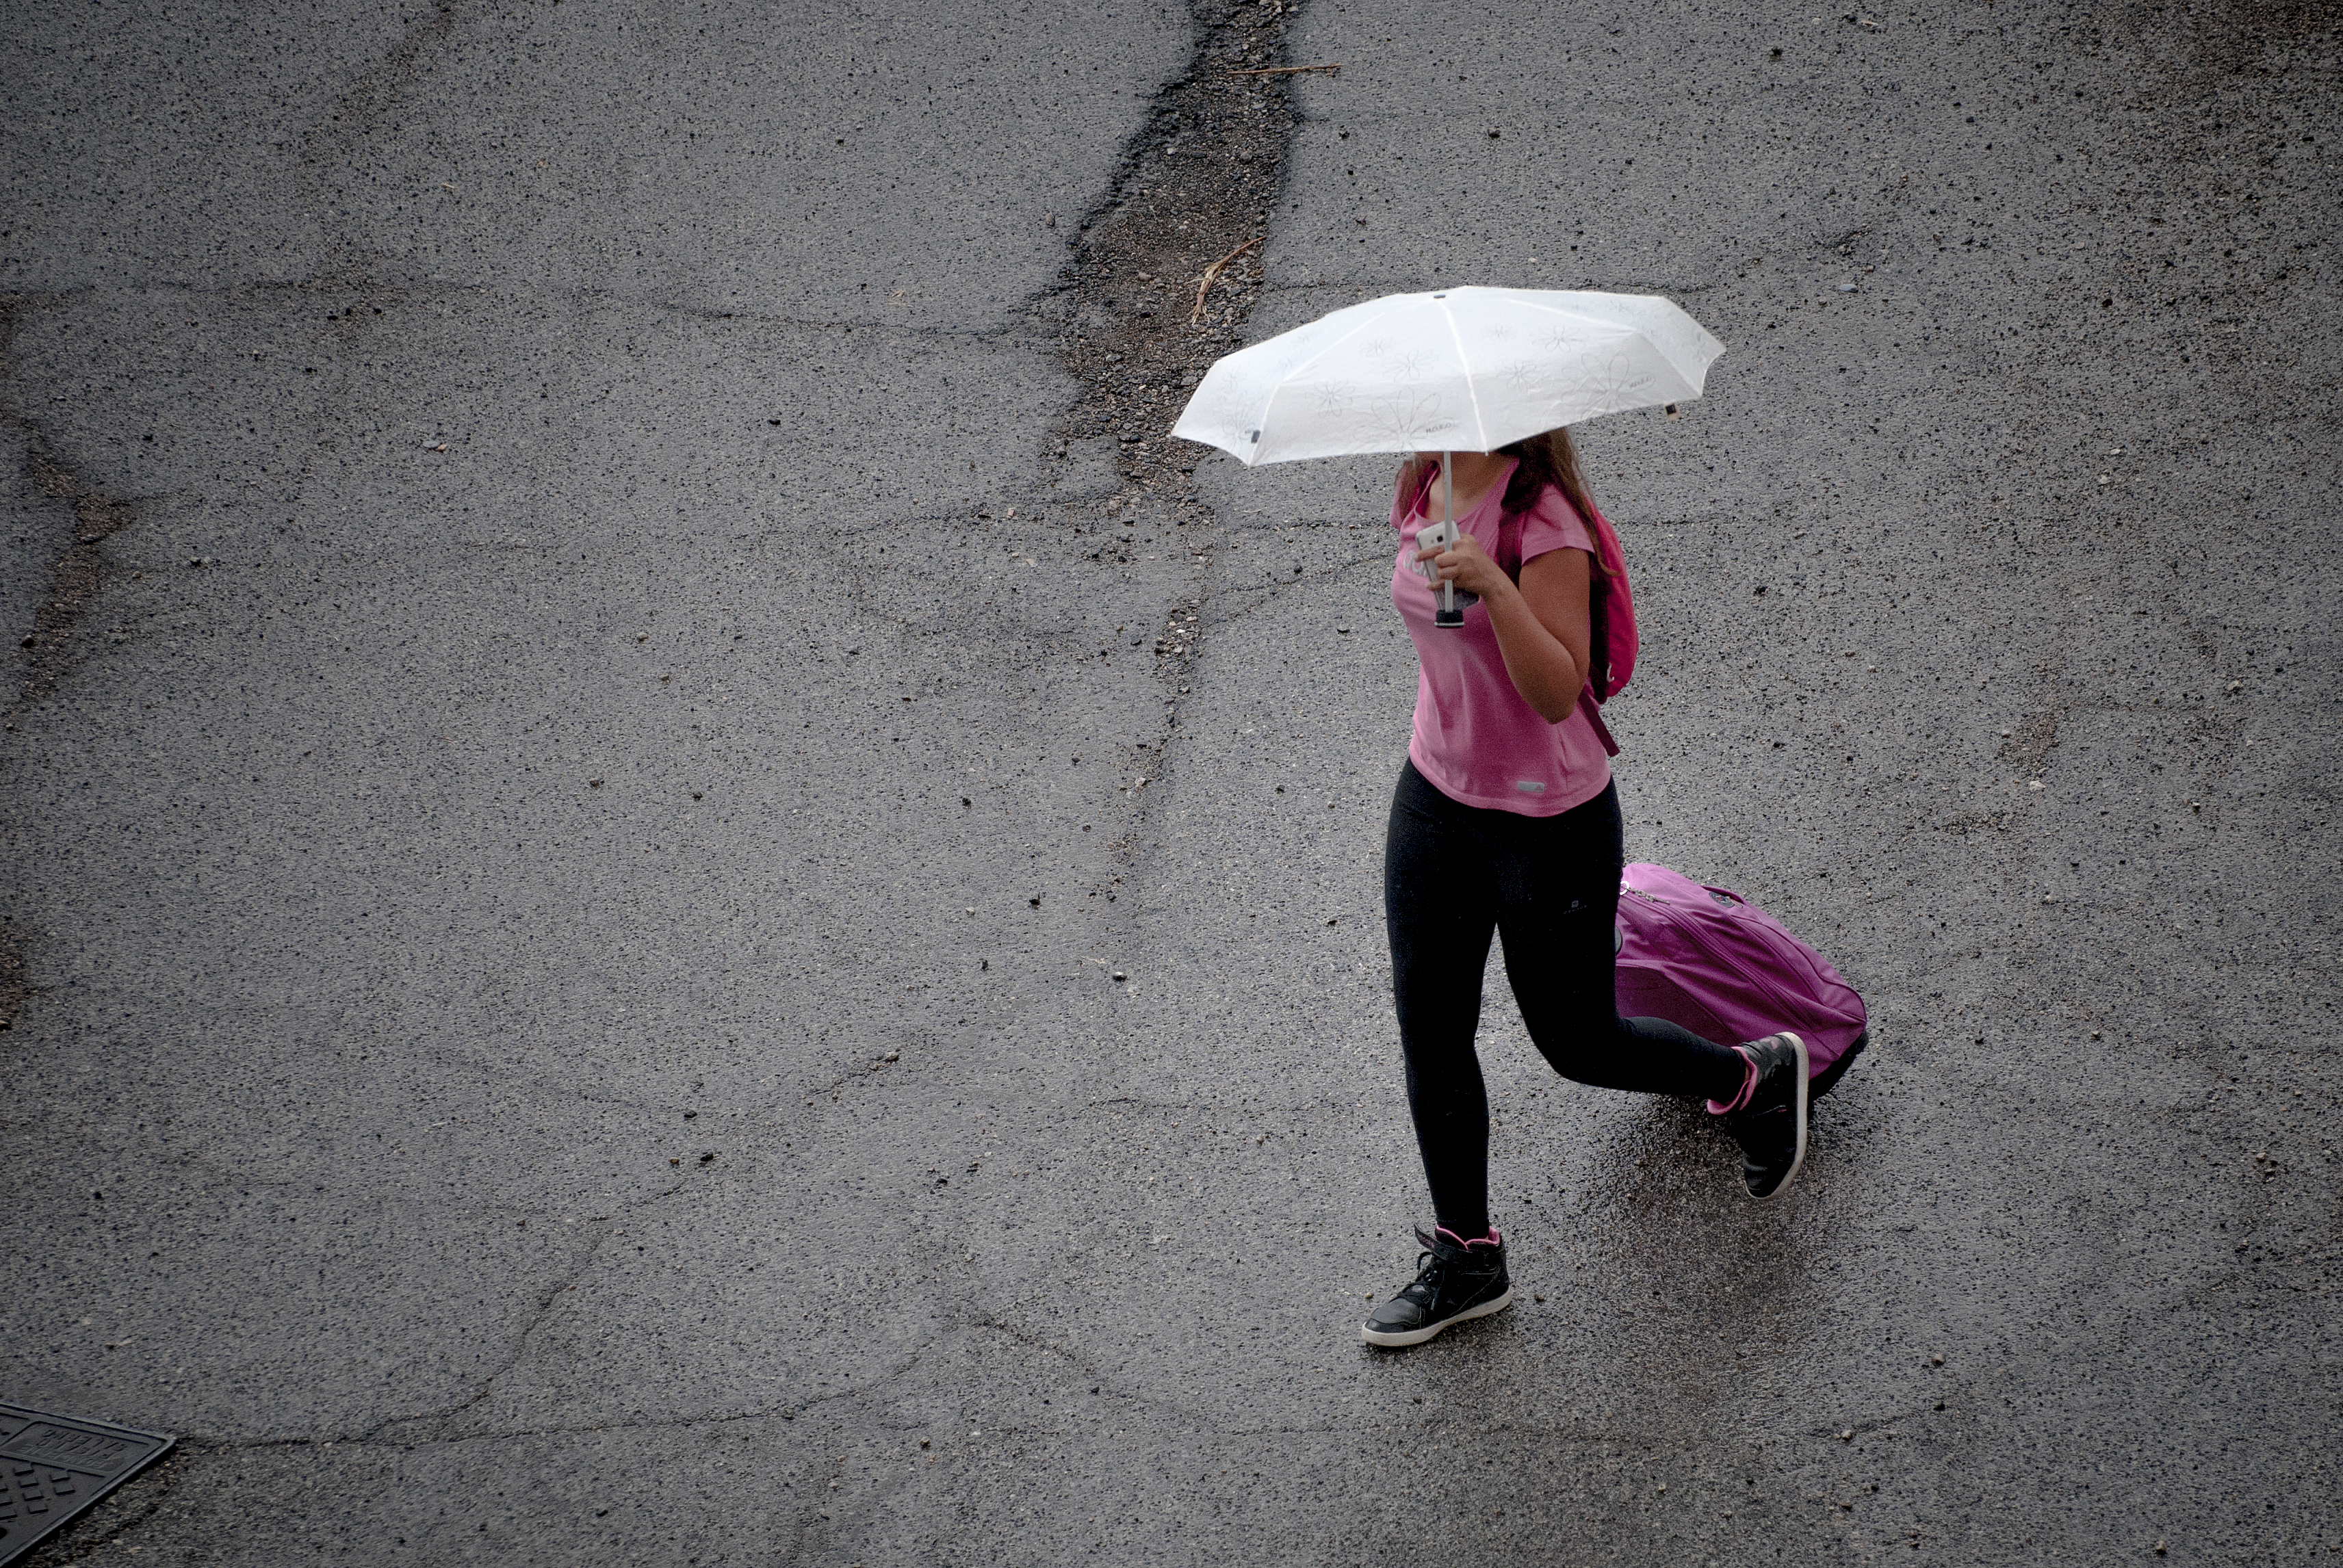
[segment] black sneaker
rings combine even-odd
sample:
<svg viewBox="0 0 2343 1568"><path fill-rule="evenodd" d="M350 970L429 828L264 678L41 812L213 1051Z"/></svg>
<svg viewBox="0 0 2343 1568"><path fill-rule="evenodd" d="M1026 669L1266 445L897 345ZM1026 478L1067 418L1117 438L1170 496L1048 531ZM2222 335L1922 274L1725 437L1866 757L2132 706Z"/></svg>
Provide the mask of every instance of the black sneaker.
<svg viewBox="0 0 2343 1568"><path fill-rule="evenodd" d="M1802 1165L1808 1141L1808 1057L1806 1044L1795 1033L1782 1032L1738 1048L1756 1064L1757 1077L1746 1104L1728 1116L1728 1128L1744 1151L1744 1182L1752 1199L1772 1200L1786 1188Z"/></svg>
<svg viewBox="0 0 2343 1568"><path fill-rule="evenodd" d="M1363 1326L1363 1338L1368 1344L1388 1348L1410 1347L1430 1340L1453 1324L1495 1313L1510 1304L1512 1298L1502 1236L1493 1229L1488 1238L1464 1241L1444 1230L1430 1235L1419 1228L1415 1235L1423 1248L1416 1280L1375 1311Z"/></svg>

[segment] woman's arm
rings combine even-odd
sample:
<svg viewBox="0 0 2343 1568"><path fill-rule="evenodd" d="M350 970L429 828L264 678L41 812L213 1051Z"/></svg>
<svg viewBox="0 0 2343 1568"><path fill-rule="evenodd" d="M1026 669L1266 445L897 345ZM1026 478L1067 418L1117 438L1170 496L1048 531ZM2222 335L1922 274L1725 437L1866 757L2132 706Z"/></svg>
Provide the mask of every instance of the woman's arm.
<svg viewBox="0 0 2343 1568"><path fill-rule="evenodd" d="M1561 724L1576 707L1591 664L1590 578L1591 558L1584 550L1565 548L1544 552L1525 564L1517 587L1468 534L1453 549L1435 558L1424 551L1418 558L1433 558L1443 578L1482 598L1510 676L1518 692L1549 724Z"/></svg>
<svg viewBox="0 0 2343 1568"><path fill-rule="evenodd" d="M1542 554L1524 565L1518 588L1498 572L1504 589L1494 595L1483 595L1511 678L1523 698L1550 724L1560 724L1576 709L1591 662L1590 581L1591 558L1583 549L1559 548Z"/></svg>

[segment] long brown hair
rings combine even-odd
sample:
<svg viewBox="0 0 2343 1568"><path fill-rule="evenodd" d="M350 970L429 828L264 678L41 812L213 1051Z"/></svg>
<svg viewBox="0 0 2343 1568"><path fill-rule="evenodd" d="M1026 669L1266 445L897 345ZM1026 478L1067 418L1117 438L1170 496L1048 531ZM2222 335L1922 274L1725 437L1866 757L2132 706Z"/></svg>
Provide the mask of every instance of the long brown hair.
<svg viewBox="0 0 2343 1568"><path fill-rule="evenodd" d="M1517 458L1517 466L1509 479L1502 505L1504 514L1517 515L1530 510L1547 486L1558 487L1590 527L1594 511L1568 429L1558 427L1497 448L1497 455Z"/></svg>

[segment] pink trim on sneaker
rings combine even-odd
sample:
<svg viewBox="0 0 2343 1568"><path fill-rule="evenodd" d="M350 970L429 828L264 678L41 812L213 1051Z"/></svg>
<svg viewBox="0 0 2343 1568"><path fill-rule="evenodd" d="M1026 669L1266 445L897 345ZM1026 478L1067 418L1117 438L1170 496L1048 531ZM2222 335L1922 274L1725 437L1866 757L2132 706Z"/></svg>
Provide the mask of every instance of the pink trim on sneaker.
<svg viewBox="0 0 2343 1568"><path fill-rule="evenodd" d="M1706 1109L1713 1114L1724 1115L1740 1110L1748 1103L1758 1080L1758 1067L1755 1056L1745 1048L1737 1046L1734 1050L1743 1056L1747 1064L1744 1083L1735 1097L1730 1101L1722 1103L1713 1099L1706 1101Z"/></svg>
<svg viewBox="0 0 2343 1568"><path fill-rule="evenodd" d="M1436 1234L1446 1238L1458 1246L1468 1249L1474 1246L1503 1246L1502 1235L1493 1224L1486 1237L1466 1240L1446 1227L1435 1226Z"/></svg>

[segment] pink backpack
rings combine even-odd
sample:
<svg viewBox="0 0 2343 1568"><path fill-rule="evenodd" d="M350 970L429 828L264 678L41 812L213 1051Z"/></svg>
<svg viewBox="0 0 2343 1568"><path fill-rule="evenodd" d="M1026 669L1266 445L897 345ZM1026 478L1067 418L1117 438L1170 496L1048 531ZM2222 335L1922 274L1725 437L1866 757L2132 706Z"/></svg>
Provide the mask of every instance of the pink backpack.
<svg viewBox="0 0 2343 1568"><path fill-rule="evenodd" d="M1616 990L1620 1014L1663 1018L1719 1044L1740 1044L1787 1029L1800 1035L1809 1049L1810 1099L1829 1091L1867 1042L1865 1005L1832 966L1775 920L1728 890L1703 886L1664 866L1635 862L1624 868L1618 920Z"/></svg>

